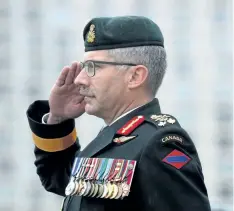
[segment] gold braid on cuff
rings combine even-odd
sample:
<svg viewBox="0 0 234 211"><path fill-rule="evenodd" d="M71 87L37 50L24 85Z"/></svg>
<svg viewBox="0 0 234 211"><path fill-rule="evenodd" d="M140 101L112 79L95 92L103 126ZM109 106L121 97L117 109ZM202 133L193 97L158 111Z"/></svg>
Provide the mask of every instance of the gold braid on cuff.
<svg viewBox="0 0 234 211"><path fill-rule="evenodd" d="M51 152L61 151L66 149L73 145L76 141L77 135L75 127L74 129L71 133L64 137L58 138L54 138L50 139L42 138L34 134L34 133L32 134L33 140L36 146L40 149L44 151Z"/></svg>

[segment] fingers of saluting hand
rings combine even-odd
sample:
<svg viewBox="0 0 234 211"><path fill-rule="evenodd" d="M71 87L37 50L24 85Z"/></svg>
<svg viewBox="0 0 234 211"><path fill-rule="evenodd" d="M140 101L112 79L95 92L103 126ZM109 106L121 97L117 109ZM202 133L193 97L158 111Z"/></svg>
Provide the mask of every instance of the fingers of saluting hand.
<svg viewBox="0 0 234 211"><path fill-rule="evenodd" d="M75 75L77 67L77 62L73 62L71 66L70 65L70 69L66 78L65 83L67 85L69 85L73 83L75 79Z"/></svg>
<svg viewBox="0 0 234 211"><path fill-rule="evenodd" d="M56 85L60 87L64 85L69 72L70 68L69 66L65 66L62 70L61 73L58 78L56 82Z"/></svg>
<svg viewBox="0 0 234 211"><path fill-rule="evenodd" d="M69 85L73 83L75 79L78 75L80 72L80 64L78 62L74 62L70 65L72 66L66 66L62 69L61 73L56 82L56 85L60 87L64 85Z"/></svg>

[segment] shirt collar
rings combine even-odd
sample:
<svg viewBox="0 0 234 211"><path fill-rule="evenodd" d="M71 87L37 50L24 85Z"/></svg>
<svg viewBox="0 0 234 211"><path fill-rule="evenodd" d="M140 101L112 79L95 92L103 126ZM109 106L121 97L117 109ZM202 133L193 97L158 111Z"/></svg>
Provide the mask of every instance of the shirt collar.
<svg viewBox="0 0 234 211"><path fill-rule="evenodd" d="M108 125L110 126L118 120L122 118L133 111L142 106L137 106L139 107L136 107L128 111L117 118L112 122Z"/></svg>
<svg viewBox="0 0 234 211"><path fill-rule="evenodd" d="M113 121L108 125L104 124L100 132L105 128L106 128L109 126L113 129L114 127L114 130L117 130L125 123L129 120L137 115L148 115L157 114L161 113L161 111L158 99L156 98L153 99L153 100L148 103L139 106L130 110L123 114Z"/></svg>

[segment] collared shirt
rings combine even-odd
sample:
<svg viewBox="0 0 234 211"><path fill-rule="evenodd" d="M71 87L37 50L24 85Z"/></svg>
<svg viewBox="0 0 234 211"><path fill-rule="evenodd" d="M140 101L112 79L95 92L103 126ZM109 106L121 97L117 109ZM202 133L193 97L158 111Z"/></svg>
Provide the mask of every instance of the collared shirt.
<svg viewBox="0 0 234 211"><path fill-rule="evenodd" d="M124 117L125 116L138 108L142 107L140 106L137 107L130 110L125 113L124 113L117 118L108 125L104 125L101 129L99 133L105 128L108 126L110 126L120 119Z"/></svg>
<svg viewBox="0 0 234 211"><path fill-rule="evenodd" d="M142 106L139 106L130 110L125 113L124 113L113 121L108 125L110 126L118 120L122 118L133 111Z"/></svg>

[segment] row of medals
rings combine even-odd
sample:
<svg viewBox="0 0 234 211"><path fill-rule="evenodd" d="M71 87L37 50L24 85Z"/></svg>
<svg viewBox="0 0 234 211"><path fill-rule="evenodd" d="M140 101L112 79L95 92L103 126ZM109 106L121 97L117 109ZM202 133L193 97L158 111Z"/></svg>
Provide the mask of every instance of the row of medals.
<svg viewBox="0 0 234 211"><path fill-rule="evenodd" d="M130 176L130 182L132 179L132 175L129 175L129 171L134 171L135 167L135 161L129 160L119 159L97 158L78 158L78 156L75 160L72 171L72 175L69 183L66 188L65 193L67 196L76 195L82 196L99 198L116 199L122 199L128 195L130 191L130 186L129 181L127 185L126 180ZM111 179L107 179L111 177Z"/></svg>

